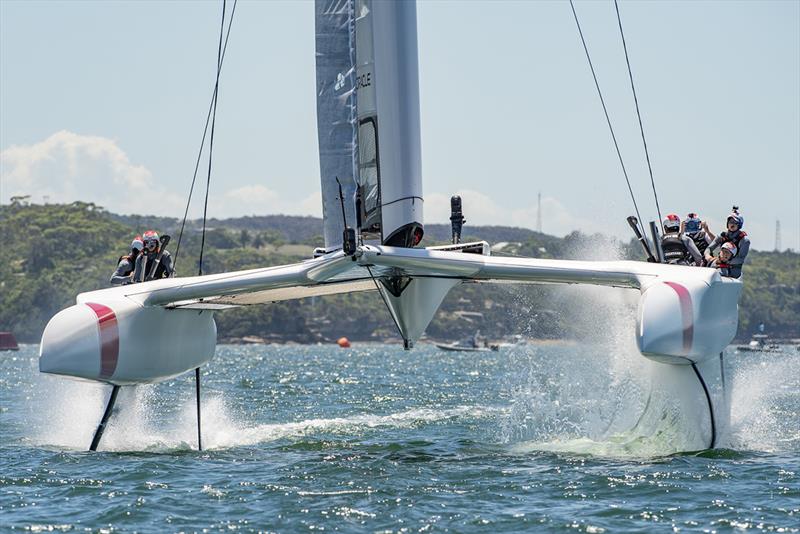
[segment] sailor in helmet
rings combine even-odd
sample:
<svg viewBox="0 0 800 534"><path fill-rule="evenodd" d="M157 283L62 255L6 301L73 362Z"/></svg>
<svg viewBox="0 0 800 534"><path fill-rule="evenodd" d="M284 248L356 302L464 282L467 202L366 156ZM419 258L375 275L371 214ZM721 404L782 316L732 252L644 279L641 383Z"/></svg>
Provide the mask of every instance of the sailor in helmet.
<svg viewBox="0 0 800 534"><path fill-rule="evenodd" d="M708 264L708 267L719 269L721 276L731 276L731 264L729 263L736 255L738 251L736 245L729 241L722 244L720 248L719 255Z"/></svg>
<svg viewBox="0 0 800 534"><path fill-rule="evenodd" d="M137 257L134 278L137 281L166 278L172 277L174 273L171 256L167 250L162 251L160 239L158 233L152 230L148 230L142 236L144 247L143 253Z"/></svg>
<svg viewBox="0 0 800 534"><path fill-rule="evenodd" d="M135 269L136 261L144 247L143 241L141 236L136 236L131 244L131 250L129 254L120 257L118 261L118 265L110 280L111 285L124 285L134 282L133 274Z"/></svg>
<svg viewBox="0 0 800 534"><path fill-rule="evenodd" d="M661 247L664 254L664 259L666 263L683 265L703 265L703 256L699 251L693 240L680 231L681 227L681 222L679 217L675 214L669 214L663 221L664 234L661 238Z"/></svg>
<svg viewBox="0 0 800 534"><path fill-rule="evenodd" d="M726 231L721 232L713 241L705 251L705 257L708 262L712 261L714 251L721 248L726 243L732 243L735 248L730 250L734 251L733 257L727 262L729 272L728 276L735 278L740 278L742 271L742 267L749 251L750 243L749 237L742 229L744 222L743 217L739 214L738 207L734 206L731 214L727 217L726 224Z"/></svg>
<svg viewBox="0 0 800 534"><path fill-rule="evenodd" d="M712 243L716 236L710 231L706 222L700 219L696 213L693 212L688 214L686 218L682 222L682 230L695 244L700 253L703 254L710 243Z"/></svg>

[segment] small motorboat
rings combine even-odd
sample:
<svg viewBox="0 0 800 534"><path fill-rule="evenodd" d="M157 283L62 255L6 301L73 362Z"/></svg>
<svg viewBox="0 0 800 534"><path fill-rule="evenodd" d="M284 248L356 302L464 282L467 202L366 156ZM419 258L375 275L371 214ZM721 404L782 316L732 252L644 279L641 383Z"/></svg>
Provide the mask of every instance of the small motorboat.
<svg viewBox="0 0 800 534"><path fill-rule="evenodd" d="M771 342L766 334L753 334L750 342L746 345L740 345L735 348L739 351L750 352L781 352L782 348L778 344Z"/></svg>
<svg viewBox="0 0 800 534"><path fill-rule="evenodd" d="M445 344L446 343L435 343L436 347L442 350L449 351L474 352L489 352L499 350L499 345L495 344L489 344L487 340L478 333L476 333L473 337L463 340Z"/></svg>

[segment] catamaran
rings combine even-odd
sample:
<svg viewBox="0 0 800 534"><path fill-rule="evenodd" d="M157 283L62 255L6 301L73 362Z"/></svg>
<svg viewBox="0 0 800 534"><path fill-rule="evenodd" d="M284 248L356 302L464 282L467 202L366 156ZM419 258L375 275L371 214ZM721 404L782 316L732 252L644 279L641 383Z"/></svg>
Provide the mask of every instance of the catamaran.
<svg viewBox="0 0 800 534"><path fill-rule="evenodd" d="M678 406L695 439L688 449L713 448L730 417L722 353L736 333L741 282L723 277L714 269L632 261L575 261L492 256L486 241L427 247L418 246L424 234L416 15L415 2L383 2L367 0L316 0L316 38L317 116L323 212L324 243L309 260L287 265L200 276L162 279L78 294L76 304L57 313L47 324L41 339L39 371L112 385L110 397L89 449L97 449L120 387L160 382L196 369L199 437L199 369L213 358L216 346L215 314L227 309L323 295L369 291L377 291L401 334L405 349L413 349L449 291L461 283L541 283L602 285L640 292L636 323L629 326L642 356L654 362L652 385L679 400ZM144 352L138 340L143 331L156 342Z"/></svg>

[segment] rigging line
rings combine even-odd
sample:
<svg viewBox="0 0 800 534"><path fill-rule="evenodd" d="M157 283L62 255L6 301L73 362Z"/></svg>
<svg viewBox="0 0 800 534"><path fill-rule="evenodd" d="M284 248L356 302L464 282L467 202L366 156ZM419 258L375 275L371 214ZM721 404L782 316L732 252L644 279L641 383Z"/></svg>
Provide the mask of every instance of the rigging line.
<svg viewBox="0 0 800 534"><path fill-rule="evenodd" d="M223 0L222 20L220 30L220 35L218 48L217 69L215 87L213 101L213 106L208 156L208 166L206 190L204 203L203 222L198 268L198 276L202 275L202 270L206 228L208 200L212 170L213 148L215 129L215 122L217 106L222 54L223 36L225 26L226 4L226 0Z"/></svg>
<svg viewBox="0 0 800 534"><path fill-rule="evenodd" d="M201 160L213 107L216 96L217 88L215 87L209 107L200 146L196 160L196 163L185 210L173 260L173 269L177 266L177 262L189 208L192 197L200 162ZM224 44L220 61L218 68L221 70L224 60L233 20L238 0L234 0Z"/></svg>
<svg viewBox="0 0 800 534"><path fill-rule="evenodd" d="M663 221L659 204L658 196L656 190L650 158L646 140L636 91L632 75L632 71L625 39L617 0L614 0L615 8L622 42L630 81L633 96L642 140L645 153L652 188L658 215L659 221Z"/></svg>
<svg viewBox="0 0 800 534"><path fill-rule="evenodd" d="M573 0L569 0L573 14L582 43L603 109L616 151L630 194L637 216L637 218L642 228L643 236L645 231L633 191L623 160L608 112L591 59L589 53L588 49L574 6Z"/></svg>

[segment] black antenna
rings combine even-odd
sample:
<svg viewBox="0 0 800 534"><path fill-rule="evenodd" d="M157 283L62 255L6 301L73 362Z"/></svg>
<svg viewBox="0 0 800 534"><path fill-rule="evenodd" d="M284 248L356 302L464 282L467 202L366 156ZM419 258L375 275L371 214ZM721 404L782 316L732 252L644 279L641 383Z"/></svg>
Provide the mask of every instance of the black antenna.
<svg viewBox="0 0 800 534"><path fill-rule="evenodd" d="M356 234L355 230L347 225L346 214L344 203L342 185L337 175L336 180L338 185L339 195L344 227L343 236L342 248L345 254L352 256L355 261L355 257L354 254L356 250Z"/></svg>
<svg viewBox="0 0 800 534"><path fill-rule="evenodd" d="M461 196L455 195L451 197L451 217L450 215L452 242L454 244L459 244L461 239L462 228L466 220L463 216Z"/></svg>

